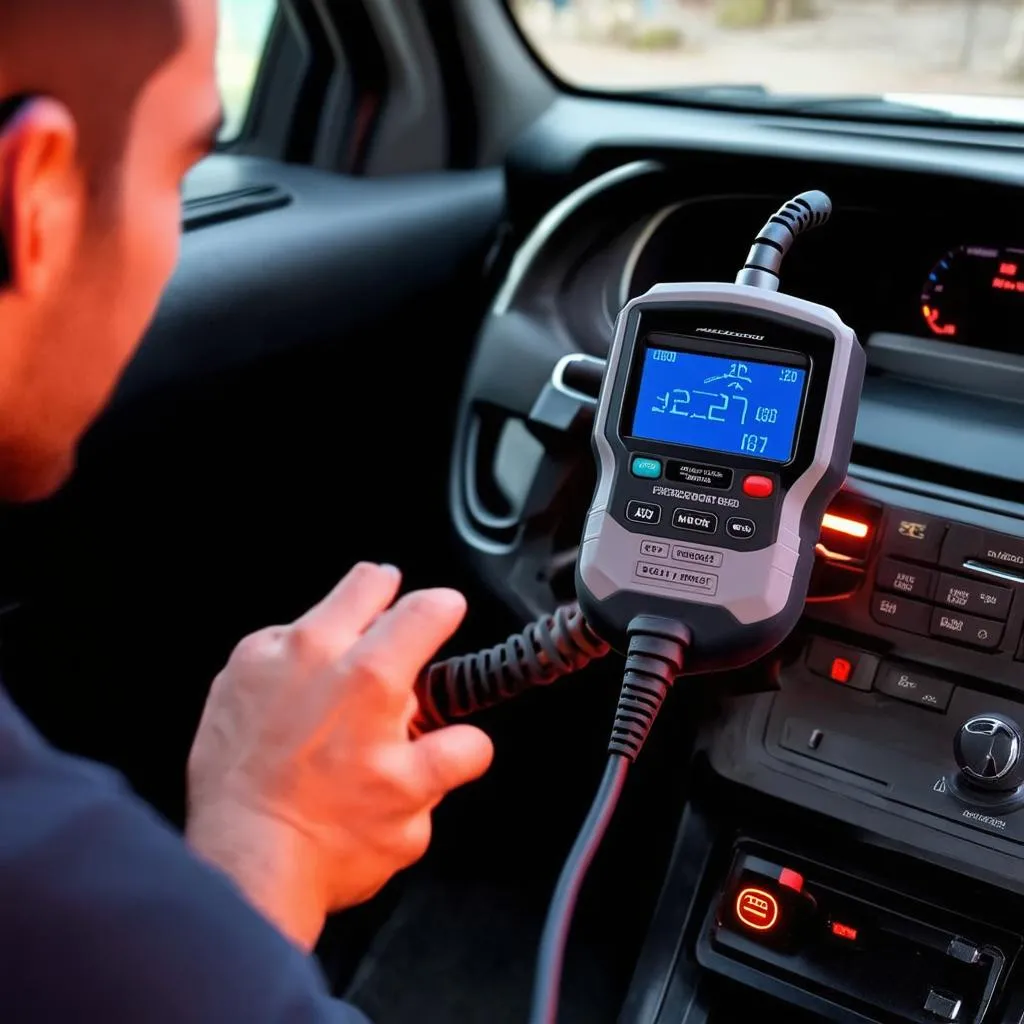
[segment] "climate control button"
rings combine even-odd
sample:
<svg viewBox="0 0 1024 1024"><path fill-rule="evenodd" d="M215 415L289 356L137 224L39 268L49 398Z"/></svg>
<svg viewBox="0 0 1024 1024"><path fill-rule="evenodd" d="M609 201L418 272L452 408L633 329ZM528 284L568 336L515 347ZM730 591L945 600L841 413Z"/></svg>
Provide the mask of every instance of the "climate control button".
<svg viewBox="0 0 1024 1024"><path fill-rule="evenodd" d="M922 600L929 600L934 592L937 573L933 570L924 568L886 556L881 562L878 570L876 584L879 589L896 592Z"/></svg>
<svg viewBox="0 0 1024 1024"><path fill-rule="evenodd" d="M1005 620L1008 615L1012 598L1012 590L1007 587L943 573L936 596L937 602L948 607L996 619Z"/></svg>
<svg viewBox="0 0 1024 1024"><path fill-rule="evenodd" d="M987 650L992 650L998 648L1004 632L1003 624L974 616L962 614L942 608L936 608L932 614L930 631L932 636L953 641Z"/></svg>
<svg viewBox="0 0 1024 1024"><path fill-rule="evenodd" d="M876 622L892 628L923 635L928 635L932 610L930 605L892 594L877 592L872 596L871 613Z"/></svg>

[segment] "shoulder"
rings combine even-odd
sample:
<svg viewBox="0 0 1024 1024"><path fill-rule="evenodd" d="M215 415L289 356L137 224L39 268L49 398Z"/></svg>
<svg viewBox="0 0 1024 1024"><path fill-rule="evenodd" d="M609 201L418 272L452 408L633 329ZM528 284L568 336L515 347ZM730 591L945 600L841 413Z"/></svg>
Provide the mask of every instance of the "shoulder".
<svg viewBox="0 0 1024 1024"><path fill-rule="evenodd" d="M198 860L182 840L108 768L64 755L47 745L0 692L0 943L6 962L0 976L0 1005L15 1010L10 1019L79 1021L129 1019L171 1024L187 1020L243 1020L257 1024L299 1019L335 1024L367 1024L359 1012L330 998L315 963L290 943L243 899L230 880ZM61 964L61 981L53 984L52 965Z"/></svg>

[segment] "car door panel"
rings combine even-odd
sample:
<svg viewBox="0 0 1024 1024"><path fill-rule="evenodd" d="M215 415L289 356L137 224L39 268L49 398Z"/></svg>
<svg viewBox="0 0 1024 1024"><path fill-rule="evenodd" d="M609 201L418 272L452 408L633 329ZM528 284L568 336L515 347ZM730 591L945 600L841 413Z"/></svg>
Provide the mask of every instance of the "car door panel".
<svg viewBox="0 0 1024 1024"><path fill-rule="evenodd" d="M140 791L173 817L181 815L181 769L209 681L244 632L293 616L321 596L354 561L364 557L415 565L411 582L454 581L447 546L446 476L452 426L466 359L487 296L483 268L503 207L503 175L489 171L358 180L254 159L219 158L186 191L186 225L201 199L220 199L227 211L185 232L180 265L153 326L107 412L85 441L75 476L59 496L38 506L4 510L5 581L23 598L22 608L6 621L1 664L13 695L56 743L119 765ZM245 202L261 189L276 190L273 208L252 214Z"/></svg>

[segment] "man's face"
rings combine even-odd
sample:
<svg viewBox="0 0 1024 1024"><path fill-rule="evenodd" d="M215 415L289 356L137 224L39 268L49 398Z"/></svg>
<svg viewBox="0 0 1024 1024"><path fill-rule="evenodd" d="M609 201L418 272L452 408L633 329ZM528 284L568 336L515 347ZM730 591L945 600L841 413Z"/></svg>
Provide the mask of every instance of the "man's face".
<svg viewBox="0 0 1024 1024"><path fill-rule="evenodd" d="M113 169L110 183L82 180L75 243L64 256L51 287L16 307L9 320L31 337L19 362L20 383L0 392L0 458L0 497L26 501L46 496L60 486L72 469L78 441L106 402L148 326L177 261L180 238L180 189L184 173L212 148L221 118L216 78L216 0L180 0L185 30L182 48L145 84L132 115L121 166Z"/></svg>

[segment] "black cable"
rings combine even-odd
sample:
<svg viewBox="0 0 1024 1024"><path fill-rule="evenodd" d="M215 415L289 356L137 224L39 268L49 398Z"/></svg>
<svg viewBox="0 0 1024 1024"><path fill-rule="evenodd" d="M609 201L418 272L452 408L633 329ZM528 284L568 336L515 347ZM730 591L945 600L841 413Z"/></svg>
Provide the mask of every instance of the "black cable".
<svg viewBox="0 0 1024 1024"><path fill-rule="evenodd" d="M798 236L826 223L831 217L833 203L825 193L815 190L802 193L785 203L764 225L748 254L743 268L736 277L736 283L772 290L778 290L782 262Z"/></svg>
<svg viewBox="0 0 1024 1024"><path fill-rule="evenodd" d="M556 1020L559 990L565 952L577 899L585 877L609 826L620 797L631 761L623 754L614 754L609 757L603 777L588 814L564 865L552 898L538 954L539 967L535 980L530 1024L547 1024Z"/></svg>
<svg viewBox="0 0 1024 1024"><path fill-rule="evenodd" d="M593 661L606 656L610 649L586 623L578 604L571 604L541 618L494 647L433 664L422 674L414 688L421 708L410 730L418 735L515 697L526 690L551 684L584 668Z"/></svg>
<svg viewBox="0 0 1024 1024"><path fill-rule="evenodd" d="M690 632L682 623L650 616L639 616L630 623L628 650L622 686L609 745L609 762L591 808L562 870L548 912L541 939L529 1024L556 1024L563 963L576 902L586 874L606 832L621 794L629 767L639 754L671 686L683 669L685 651L690 643Z"/></svg>

